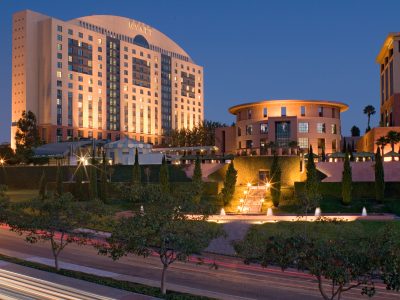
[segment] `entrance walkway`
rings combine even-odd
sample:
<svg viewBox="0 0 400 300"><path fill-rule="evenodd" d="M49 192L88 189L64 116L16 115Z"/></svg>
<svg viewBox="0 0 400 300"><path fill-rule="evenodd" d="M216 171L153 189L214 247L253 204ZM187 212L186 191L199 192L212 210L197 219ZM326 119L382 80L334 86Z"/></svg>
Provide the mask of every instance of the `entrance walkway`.
<svg viewBox="0 0 400 300"><path fill-rule="evenodd" d="M244 214L257 214L261 212L261 210L265 195L265 187L263 186L252 186L248 188L241 204L240 212Z"/></svg>

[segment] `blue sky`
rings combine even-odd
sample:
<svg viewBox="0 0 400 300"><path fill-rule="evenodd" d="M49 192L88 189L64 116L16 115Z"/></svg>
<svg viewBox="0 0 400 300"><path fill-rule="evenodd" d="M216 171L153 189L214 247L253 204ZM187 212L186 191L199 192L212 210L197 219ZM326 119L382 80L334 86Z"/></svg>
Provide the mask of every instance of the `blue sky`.
<svg viewBox="0 0 400 300"><path fill-rule="evenodd" d="M257 1L253 0L239 1L205 0L189 1L171 0L121 1L86 0L50 1L41 0L29 1L0 1L0 34L1 38L0 57L0 142L9 140L11 101L11 28L12 14L18 10L31 9L64 20L92 14L108 14L125 16L144 22L166 34L186 50L197 63L205 67L205 118L231 123L234 118L227 111L228 107L244 102L275 98L322 99L342 101L350 105L350 110L342 115L343 134L348 135L352 125L356 125L365 130L367 119L362 110L365 105L372 104L379 110L379 69L374 60L388 32L400 31L399 13L400 1L313 1L309 0L295 1ZM378 114L372 119L372 124L378 124Z"/></svg>

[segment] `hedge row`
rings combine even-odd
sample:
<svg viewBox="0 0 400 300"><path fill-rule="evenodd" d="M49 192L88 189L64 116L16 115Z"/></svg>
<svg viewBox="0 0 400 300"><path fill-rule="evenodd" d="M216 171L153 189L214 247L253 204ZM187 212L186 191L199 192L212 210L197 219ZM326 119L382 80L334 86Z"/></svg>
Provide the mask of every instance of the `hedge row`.
<svg viewBox="0 0 400 300"><path fill-rule="evenodd" d="M375 199L375 195L374 182L353 182L352 189L352 197L360 199ZM342 194L341 182L321 182L319 186L320 193L324 197L342 198ZM385 197L395 197L400 198L400 182L387 182L385 190ZM305 182L295 182L295 190L296 196L304 195L304 190Z"/></svg>
<svg viewBox="0 0 400 300"><path fill-rule="evenodd" d="M167 291L166 295L162 294L159 288L144 285L127 281L116 280L112 278L99 276L76 271L62 269L58 271L53 267L38 263L28 261L0 254L0 260L6 261L12 263L48 272L55 273L65 276L98 284L131 292L147 295L164 299L177 300L211 300L212 298L171 291Z"/></svg>
<svg viewBox="0 0 400 300"><path fill-rule="evenodd" d="M57 166L7 166L0 169L0 184L4 184L13 189L37 189L43 172L45 172L48 182L55 181L56 178ZM132 166L115 165L115 166L110 167L111 178L113 182L128 182L131 180L132 172ZM142 174L141 178L143 183L147 182L148 178L150 183L157 183L159 180L159 175L160 165L149 165L141 167ZM170 182L189 182L191 181L180 166L169 165ZM72 166L61 166L62 171L63 181L72 181L76 168Z"/></svg>

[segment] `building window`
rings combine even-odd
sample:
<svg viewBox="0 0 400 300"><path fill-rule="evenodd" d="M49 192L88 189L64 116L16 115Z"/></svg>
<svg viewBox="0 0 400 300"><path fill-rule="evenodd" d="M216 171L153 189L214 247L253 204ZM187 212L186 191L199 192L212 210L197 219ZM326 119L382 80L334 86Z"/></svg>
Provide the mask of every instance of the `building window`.
<svg viewBox="0 0 400 300"><path fill-rule="evenodd" d="M309 145L309 141L307 137L302 137L298 138L298 145L300 149L308 149Z"/></svg>
<svg viewBox="0 0 400 300"><path fill-rule="evenodd" d="M79 32L79 38L83 38L83 33Z"/></svg>
<svg viewBox="0 0 400 300"><path fill-rule="evenodd" d="M264 118L268 117L268 110L265 106L263 109L263 116Z"/></svg>
<svg viewBox="0 0 400 300"><path fill-rule="evenodd" d="M281 116L284 117L286 116L286 107L281 107Z"/></svg>
<svg viewBox="0 0 400 300"><path fill-rule="evenodd" d="M268 132L268 124L266 123L261 123L260 126L260 134L267 134Z"/></svg>
<svg viewBox="0 0 400 300"><path fill-rule="evenodd" d="M287 147L289 142L290 142L291 133L290 132L290 122L282 121L278 122L275 122L275 137L278 147Z"/></svg>
<svg viewBox="0 0 400 300"><path fill-rule="evenodd" d="M253 126L251 125L246 125L246 135L252 135L253 131Z"/></svg>
<svg viewBox="0 0 400 300"><path fill-rule="evenodd" d="M393 94L393 87L394 89L393 84L393 59L390 63L389 67L390 71L390 96L394 95Z"/></svg>
<svg viewBox="0 0 400 300"><path fill-rule="evenodd" d="M331 124L331 133L333 134L337 134L337 128L336 124Z"/></svg>
<svg viewBox="0 0 400 300"><path fill-rule="evenodd" d="M73 35L73 30L72 29L68 29L68 33L69 35Z"/></svg>
<svg viewBox="0 0 400 300"><path fill-rule="evenodd" d="M241 136L241 129L242 128L238 127L238 131L236 132L238 132L238 136Z"/></svg>
<svg viewBox="0 0 400 300"><path fill-rule="evenodd" d="M62 76L62 75L61 71L57 71L56 75L57 73L57 78L61 78Z"/></svg>
<svg viewBox="0 0 400 300"><path fill-rule="evenodd" d="M303 116L304 117L306 113L306 107L305 106L301 106L300 109L301 116Z"/></svg>
<svg viewBox="0 0 400 300"><path fill-rule="evenodd" d="M324 107L320 106L318 108L318 113L319 117L323 117L323 108Z"/></svg>
<svg viewBox="0 0 400 300"><path fill-rule="evenodd" d="M239 141L238 144L238 148L241 149L242 148L241 145L241 141Z"/></svg>
<svg viewBox="0 0 400 300"><path fill-rule="evenodd" d="M248 109L248 119L252 119L252 110L250 109Z"/></svg>
<svg viewBox="0 0 400 300"><path fill-rule="evenodd" d="M336 139L333 139L332 142L332 153L337 152L337 144Z"/></svg>
<svg viewBox="0 0 400 300"><path fill-rule="evenodd" d="M317 123L317 133L325 133L326 131L325 123Z"/></svg>
<svg viewBox="0 0 400 300"><path fill-rule="evenodd" d="M336 109L334 108L332 108L332 118L335 118L336 116Z"/></svg>
<svg viewBox="0 0 400 300"><path fill-rule="evenodd" d="M298 127L298 132L301 133L308 133L309 131L309 123L307 122L299 122Z"/></svg>
<svg viewBox="0 0 400 300"><path fill-rule="evenodd" d="M62 32L62 26L58 25L57 26L57 30L58 32Z"/></svg>
<svg viewBox="0 0 400 300"><path fill-rule="evenodd" d="M388 82L389 84L388 75L388 68L386 68L385 73L385 100L389 99L388 98L389 92L389 86Z"/></svg>
<svg viewBox="0 0 400 300"><path fill-rule="evenodd" d="M62 41L62 35L60 34L57 35L57 40L60 41Z"/></svg>
<svg viewBox="0 0 400 300"><path fill-rule="evenodd" d="M251 140L246 140L246 147L247 149L251 149L253 146L253 141Z"/></svg>

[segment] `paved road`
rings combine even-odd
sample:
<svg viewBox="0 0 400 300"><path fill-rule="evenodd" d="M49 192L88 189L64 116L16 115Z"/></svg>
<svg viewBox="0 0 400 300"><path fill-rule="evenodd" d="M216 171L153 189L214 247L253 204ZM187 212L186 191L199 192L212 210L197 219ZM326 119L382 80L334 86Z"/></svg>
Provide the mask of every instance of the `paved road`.
<svg viewBox="0 0 400 300"><path fill-rule="evenodd" d="M187 292L195 293L222 299L272 299L276 300L297 299L321 299L314 280L305 274L294 272L287 272L283 273L275 269L265 269L255 266L246 266L235 259L209 255L211 259L217 260L220 266L217 270L211 269L207 266L190 263L175 263L171 266L167 276L167 288ZM114 262L109 258L97 255L96 251L93 247L69 245L60 256L63 263L78 265L83 267L101 270L115 274L121 274L117 278L123 280L130 280L151 285L158 286L161 272L159 259L155 257L143 258L130 256ZM28 254L24 258L29 259L33 257L40 258L52 258L48 245L44 244L30 245L14 233L0 229L0 253L11 255L15 252ZM374 299L380 300L399 299L399 294L388 292L381 285ZM359 290L352 290L341 299L366 299L361 295Z"/></svg>

